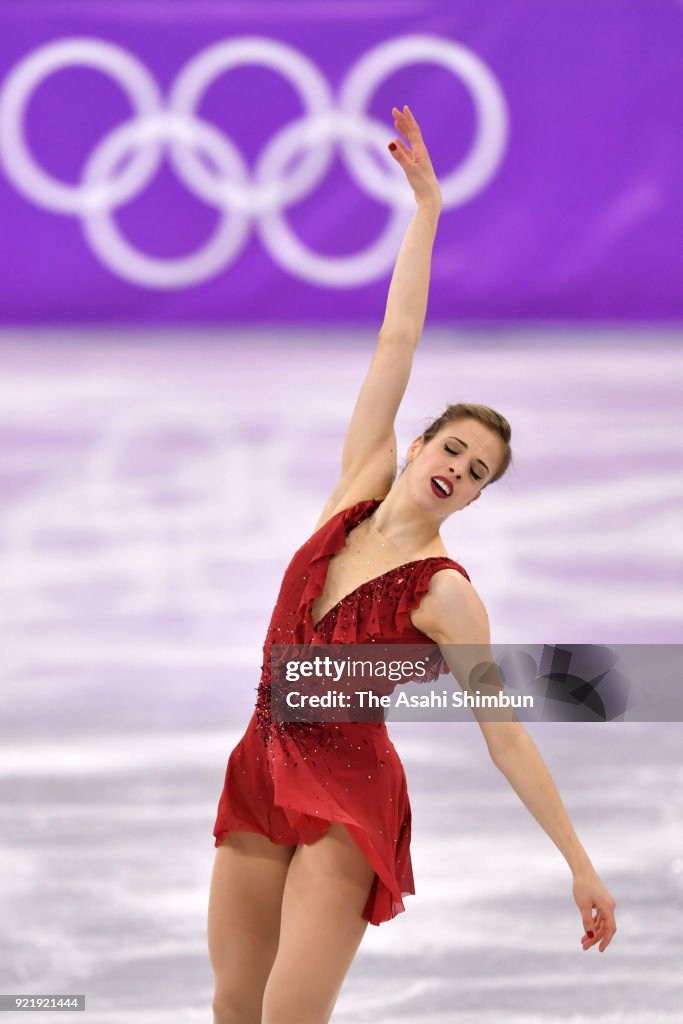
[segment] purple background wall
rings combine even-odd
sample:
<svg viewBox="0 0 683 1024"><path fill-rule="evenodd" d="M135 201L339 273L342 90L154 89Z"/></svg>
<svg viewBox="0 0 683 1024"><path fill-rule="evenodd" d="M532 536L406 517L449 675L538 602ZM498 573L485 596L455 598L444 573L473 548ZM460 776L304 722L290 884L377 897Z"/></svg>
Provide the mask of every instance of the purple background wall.
<svg viewBox="0 0 683 1024"><path fill-rule="evenodd" d="M404 38L407 54L402 67L382 75L364 107L376 126L371 159L388 176L398 171L383 147L394 133L389 110L408 102L418 116L442 181L466 158L483 123L461 74L426 61L414 34L477 62L477 78L500 90L500 123L492 126L492 163L471 195L445 204L434 264L429 320L577 320L678 321L682 317L683 135L680 130L680 97L683 92L683 5L672 0L650 3L592 0L384 3L58 3L10 2L0 10L0 76L4 82L4 173L0 173L0 214L4 231L0 255L0 314L5 322L99 321L156 322L381 322L393 253L391 239L383 256L344 285L316 279L317 257L309 277L285 264L297 241L324 257L348 257L377 241L395 209L350 176L335 142L329 150L330 164L283 212L295 240L264 245L259 217L247 213L232 254L192 281L160 288L129 265L113 270L85 237L79 216L39 205L25 193L27 174L12 175L15 118L8 109L8 74L39 48L77 35L116 45L140 63L163 107L176 78L201 52L220 41L256 36L276 44L286 61L304 57L319 79L311 91L334 112L349 71L369 52ZM70 64L37 82L22 119L31 153L48 173L75 186L98 143L131 117L131 105L115 81L98 71ZM304 110L292 83L271 69L249 64L215 76L200 95L197 115L220 133L208 143L225 156L220 140L230 139L248 177L266 146ZM203 247L223 217L214 204L196 195L160 151L159 168L111 212L113 220L133 248L155 260L179 260ZM348 156L358 167L364 142L350 134ZM239 224L235 208L223 200L229 232ZM405 185L403 214L409 214L413 195ZM313 154L325 151L315 131Z"/></svg>

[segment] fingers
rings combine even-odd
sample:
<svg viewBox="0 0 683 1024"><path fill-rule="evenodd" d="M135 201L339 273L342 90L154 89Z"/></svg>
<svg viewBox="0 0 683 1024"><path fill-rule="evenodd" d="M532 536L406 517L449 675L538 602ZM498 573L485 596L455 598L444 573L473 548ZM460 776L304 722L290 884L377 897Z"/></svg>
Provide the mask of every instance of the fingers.
<svg viewBox="0 0 683 1024"><path fill-rule="evenodd" d="M414 117L407 104L401 112L397 107L392 108L392 112L396 126L405 136L411 143L421 141L421 135L420 130Z"/></svg>
<svg viewBox="0 0 683 1024"><path fill-rule="evenodd" d="M608 908L604 911L599 911L592 917L587 918L590 923L586 924L586 916L582 912L582 918L586 932L581 941L583 949L587 949L599 943L599 952L604 952L617 930L613 910Z"/></svg>
<svg viewBox="0 0 683 1024"><path fill-rule="evenodd" d="M605 919L601 921L597 938L602 939L598 951L603 952L609 944L617 930L613 912L609 911Z"/></svg>
<svg viewBox="0 0 683 1024"><path fill-rule="evenodd" d="M395 147L391 152L394 158L400 163L402 159L407 158L409 159L411 155L411 151L408 149L400 138L395 138L391 141Z"/></svg>
<svg viewBox="0 0 683 1024"><path fill-rule="evenodd" d="M582 913L582 919L585 929L585 933L581 940L583 948L587 949L596 943L600 941L599 930L599 922L597 916L593 918L590 913Z"/></svg>
<svg viewBox="0 0 683 1024"><path fill-rule="evenodd" d="M599 952L603 952L609 944L617 930L615 919L614 910L616 906L616 902L610 897L609 899L601 900L601 904L597 910L596 918L598 930L596 934L596 939L600 940Z"/></svg>
<svg viewBox="0 0 683 1024"><path fill-rule="evenodd" d="M589 900L581 900L580 906L579 908L581 912L582 923L586 932L594 930L594 925L595 923L592 912L592 908Z"/></svg>

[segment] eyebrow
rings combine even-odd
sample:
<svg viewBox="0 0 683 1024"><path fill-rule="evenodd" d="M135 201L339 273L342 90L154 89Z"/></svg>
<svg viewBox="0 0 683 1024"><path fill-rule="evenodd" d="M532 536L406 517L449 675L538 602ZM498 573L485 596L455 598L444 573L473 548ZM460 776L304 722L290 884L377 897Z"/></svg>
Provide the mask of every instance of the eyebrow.
<svg viewBox="0 0 683 1024"><path fill-rule="evenodd" d="M486 472L490 474L489 468L484 461L478 458L473 461L481 463L484 468ZM452 434L452 438L462 444L465 449L469 447L466 442Z"/></svg>

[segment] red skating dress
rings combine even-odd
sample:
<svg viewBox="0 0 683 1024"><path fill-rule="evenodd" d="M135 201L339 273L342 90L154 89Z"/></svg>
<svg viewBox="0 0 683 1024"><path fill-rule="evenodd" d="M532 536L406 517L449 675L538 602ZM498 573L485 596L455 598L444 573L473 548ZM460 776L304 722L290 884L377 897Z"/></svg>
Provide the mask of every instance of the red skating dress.
<svg viewBox="0 0 683 1024"><path fill-rule="evenodd" d="M380 500L364 500L334 515L301 546L286 569L263 649L264 657L256 707L243 736L230 755L213 831L216 847L231 830L259 833L282 845L310 844L324 835L332 823L342 823L377 872L362 916L376 926L405 910L402 897L415 892L410 850L411 812L404 769L383 722L288 723L270 720L270 649L272 644L324 644L411 643L428 652L439 652L434 642L411 623L410 611L418 606L435 572L452 567L470 579L464 569L451 559L439 556L408 562L360 585L330 609L316 625L312 619L312 603L323 591L330 557L345 546L349 532L378 508ZM432 658L432 679L448 670L442 657Z"/></svg>

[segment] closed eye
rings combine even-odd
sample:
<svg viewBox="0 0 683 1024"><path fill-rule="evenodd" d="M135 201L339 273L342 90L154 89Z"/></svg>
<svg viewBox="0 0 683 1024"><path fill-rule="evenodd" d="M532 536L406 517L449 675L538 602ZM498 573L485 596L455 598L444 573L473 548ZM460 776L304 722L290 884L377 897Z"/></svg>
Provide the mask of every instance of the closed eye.
<svg viewBox="0 0 683 1024"><path fill-rule="evenodd" d="M448 444L444 444L444 447L447 452L452 455L458 455L461 454L451 449ZM473 470L469 470L474 479L478 481L482 480L483 478L482 476L478 476Z"/></svg>

